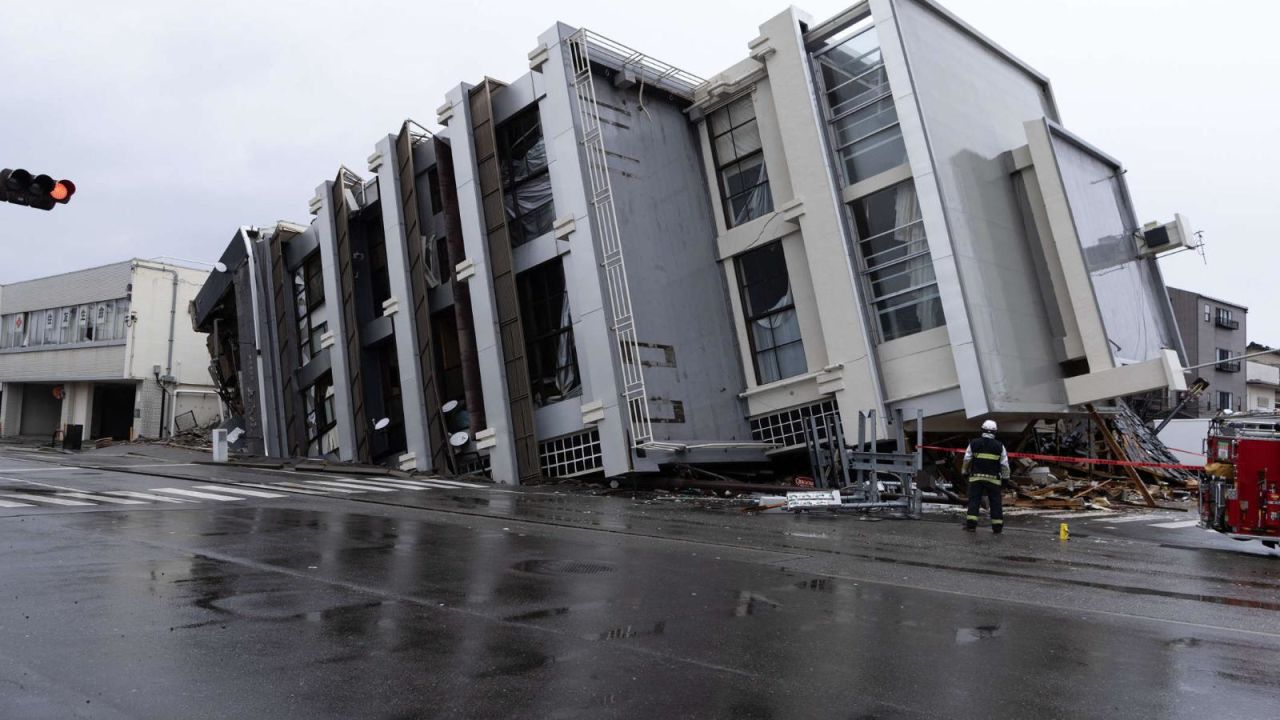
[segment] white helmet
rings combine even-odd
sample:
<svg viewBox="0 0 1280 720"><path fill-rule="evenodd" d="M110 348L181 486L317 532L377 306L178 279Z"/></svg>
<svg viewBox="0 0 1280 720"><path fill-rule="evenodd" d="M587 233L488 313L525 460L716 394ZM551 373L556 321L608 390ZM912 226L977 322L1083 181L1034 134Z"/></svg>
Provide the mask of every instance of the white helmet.
<svg viewBox="0 0 1280 720"><path fill-rule="evenodd" d="M994 433L997 429L997 423L993 420L988 419L982 423L981 429L985 432L990 432Z"/></svg>

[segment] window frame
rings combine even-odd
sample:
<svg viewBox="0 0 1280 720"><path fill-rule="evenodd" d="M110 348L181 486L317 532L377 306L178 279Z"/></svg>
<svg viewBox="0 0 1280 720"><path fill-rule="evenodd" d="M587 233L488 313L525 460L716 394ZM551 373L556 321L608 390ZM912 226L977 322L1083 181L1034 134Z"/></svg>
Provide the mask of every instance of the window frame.
<svg viewBox="0 0 1280 720"><path fill-rule="evenodd" d="M745 332L750 350L756 385L761 387L808 373L807 357L804 353L803 334L799 325L799 317L795 305L795 298L791 286L784 248L780 239L734 256L734 267ZM796 324L796 339L762 349L758 348L753 327L756 322L769 319L790 312ZM786 280L789 303L784 306L753 314L748 292L750 288L780 276ZM780 271L748 283L744 263L747 257L777 250ZM785 374L777 358L779 348L798 345L805 360L804 366L797 372ZM774 362L777 378L765 383L761 369L761 356L768 353Z"/></svg>
<svg viewBox="0 0 1280 720"><path fill-rule="evenodd" d="M498 156L500 183L502 187L505 220L511 245L514 249L554 230L555 214L554 189L548 200L527 212L522 212L515 199L518 190L535 182L542 182L544 177L547 184L551 188L549 172L550 159L546 151L546 139L537 102L515 113L495 126L496 152ZM516 180L515 173L508 170L511 159L511 148L524 139L535 130L544 149L544 161L540 168ZM550 208L548 226L536 234L526 236L522 220L526 217L542 212L544 208ZM535 119L535 123L519 137L511 137L512 124L531 116Z"/></svg>
<svg viewBox="0 0 1280 720"><path fill-rule="evenodd" d="M567 282L563 265L563 255L517 274L517 294L519 302L524 335L527 371L529 375L530 394L535 407L541 407L582 395L582 375L577 353ZM549 370L554 378L563 370L572 368L575 380L573 387L553 398L549 395L542 395L539 390L545 369L541 368L541 349L547 344L558 343L566 335L570 352L569 363L564 365L557 364ZM567 323L553 328L549 325L545 328L539 327L540 309L550 309L553 305L559 307L562 316L567 309L569 316ZM560 287L558 293L537 294L550 287L545 274L558 271ZM556 305L554 300L558 296L562 305Z"/></svg>
<svg viewBox="0 0 1280 720"><path fill-rule="evenodd" d="M759 130L758 117L755 107L753 94L747 94L732 99L707 114L705 124L715 170L725 228L730 229L749 223L774 211L774 204L768 170L768 164L763 152L764 140ZM729 192L726 170L732 167L739 167L759 156L762 179L749 188L733 193ZM738 222L734 216L732 200L763 189L768 206L759 213ZM734 137L734 132L753 124L760 139L760 147L743 154L738 154ZM730 107L745 100L751 109L750 118L735 125ZM734 147L735 156L728 160L721 160L716 141L727 136ZM716 133L712 118L721 112L727 120L728 127L722 132Z"/></svg>
<svg viewBox="0 0 1280 720"><path fill-rule="evenodd" d="M327 331L327 320L315 321L315 311L325 304L323 281L323 267L320 253L316 251L307 257L294 271L294 299L295 315L298 337L298 355L300 366L304 366L322 352L317 332L321 335Z"/></svg>

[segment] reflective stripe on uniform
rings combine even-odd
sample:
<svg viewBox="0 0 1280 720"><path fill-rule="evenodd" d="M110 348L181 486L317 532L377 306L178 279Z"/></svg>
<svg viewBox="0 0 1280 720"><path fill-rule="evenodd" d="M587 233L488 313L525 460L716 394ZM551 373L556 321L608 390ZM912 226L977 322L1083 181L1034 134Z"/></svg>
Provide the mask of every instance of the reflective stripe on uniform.
<svg viewBox="0 0 1280 720"><path fill-rule="evenodd" d="M985 453L977 453L972 456L979 459L993 460L998 461L1002 460L1002 456L997 454Z"/></svg>
<svg viewBox="0 0 1280 720"><path fill-rule="evenodd" d="M975 515L967 515L966 518L967 520L976 522L979 518Z"/></svg>
<svg viewBox="0 0 1280 720"><path fill-rule="evenodd" d="M988 482L997 484L1001 484L1001 479L995 476L985 474L981 475L976 474L970 476L970 481L984 482Z"/></svg>
<svg viewBox="0 0 1280 720"><path fill-rule="evenodd" d="M996 524L1003 524L1003 519L992 519L991 522L993 525Z"/></svg>

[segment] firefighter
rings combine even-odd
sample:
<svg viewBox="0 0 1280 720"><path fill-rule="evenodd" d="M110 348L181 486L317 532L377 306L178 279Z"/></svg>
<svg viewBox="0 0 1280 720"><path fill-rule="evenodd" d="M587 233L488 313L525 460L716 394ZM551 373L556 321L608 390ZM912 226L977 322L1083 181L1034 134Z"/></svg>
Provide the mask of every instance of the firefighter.
<svg viewBox="0 0 1280 720"><path fill-rule="evenodd" d="M997 423L989 419L982 423L982 435L969 443L964 456L962 472L968 479L968 505L965 528L969 532L976 530L982 498L988 498L992 529L995 534L1001 533L1003 528L1002 495L1002 483L1010 478L1010 467L1005 447L995 437Z"/></svg>

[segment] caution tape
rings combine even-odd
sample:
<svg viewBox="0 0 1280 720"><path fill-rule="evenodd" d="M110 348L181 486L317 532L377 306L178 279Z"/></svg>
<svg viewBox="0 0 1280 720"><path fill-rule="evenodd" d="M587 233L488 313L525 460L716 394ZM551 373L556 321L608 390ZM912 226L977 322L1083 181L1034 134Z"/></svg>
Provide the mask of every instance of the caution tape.
<svg viewBox="0 0 1280 720"><path fill-rule="evenodd" d="M1104 465L1124 467L1173 469L1196 471L1202 471L1204 466L1172 463L1161 463L1095 458L1086 458L1037 454L1031 453L1009 452L1008 456L1012 458L1023 458L1043 461L1065 463L1089 465ZM922 445L922 449L962 454L966 452L964 448L950 448L938 446Z"/></svg>

